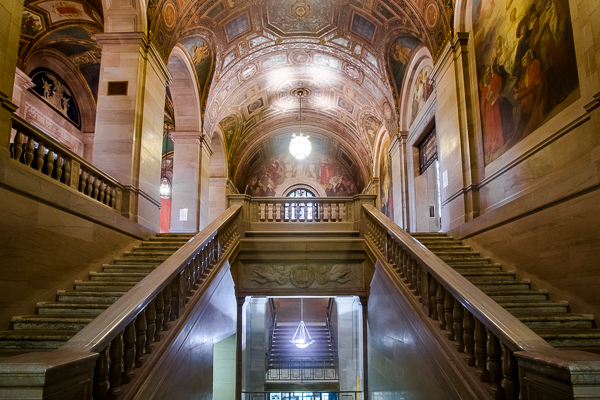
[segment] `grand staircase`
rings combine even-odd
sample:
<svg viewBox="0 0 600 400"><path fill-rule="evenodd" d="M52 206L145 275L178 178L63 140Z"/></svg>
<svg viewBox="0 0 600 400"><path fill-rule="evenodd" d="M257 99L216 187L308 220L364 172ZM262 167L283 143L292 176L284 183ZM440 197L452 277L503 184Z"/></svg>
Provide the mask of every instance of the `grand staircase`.
<svg viewBox="0 0 600 400"><path fill-rule="evenodd" d="M113 263L104 265L101 272L90 272L89 280L75 280L73 290L58 290L55 302L38 302L36 314L12 317L11 330L0 331L0 349L31 350L46 350L57 349L72 337L157 267L182 246L194 235L191 234L158 234L133 249L114 259Z"/></svg>
<svg viewBox="0 0 600 400"><path fill-rule="evenodd" d="M554 347L576 349L596 352L600 352L600 329L595 329L594 316L590 314L579 314L569 312L569 302L561 300L549 300L547 289L532 289L529 280L518 280L513 271L503 271L501 264L495 263L488 257L481 256L479 252L471 250L469 246L443 233L412 233L413 237L419 241L431 251L530 328Z"/></svg>

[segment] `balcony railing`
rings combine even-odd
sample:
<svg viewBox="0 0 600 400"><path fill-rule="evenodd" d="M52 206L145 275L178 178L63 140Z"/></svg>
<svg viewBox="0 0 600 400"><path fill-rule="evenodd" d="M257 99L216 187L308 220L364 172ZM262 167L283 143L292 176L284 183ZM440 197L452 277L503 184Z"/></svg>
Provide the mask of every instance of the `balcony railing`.
<svg viewBox="0 0 600 400"><path fill-rule="evenodd" d="M344 391L322 392L317 392L287 391L281 392L272 391L268 392L242 392L242 399L245 400L359 400L360 398L364 398L364 393L359 391Z"/></svg>
<svg viewBox="0 0 600 400"><path fill-rule="evenodd" d="M254 197L251 201L251 205L253 212L253 220L263 222L295 222L316 223L351 222L353 217L353 208L354 200L350 198L322 197L309 197L305 198L289 197L281 197L277 198L273 197Z"/></svg>
<svg viewBox="0 0 600 400"><path fill-rule="evenodd" d="M123 188L117 181L88 162L42 131L28 123L19 116L12 114L12 128L16 130L16 134L11 145L11 158L43 174L61 184L71 188L96 201L107 206L120 213Z"/></svg>
<svg viewBox="0 0 600 400"><path fill-rule="evenodd" d="M315 381L334 381L339 379L338 374L338 359L324 358L315 357L308 360L288 359L290 360L271 360L267 359L268 368L266 376L266 381L292 381L296 382Z"/></svg>

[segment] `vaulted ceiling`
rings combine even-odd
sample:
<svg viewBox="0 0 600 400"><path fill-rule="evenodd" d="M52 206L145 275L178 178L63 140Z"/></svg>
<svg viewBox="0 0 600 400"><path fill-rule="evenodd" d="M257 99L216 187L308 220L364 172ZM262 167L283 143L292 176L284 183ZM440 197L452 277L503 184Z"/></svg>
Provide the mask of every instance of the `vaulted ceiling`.
<svg viewBox="0 0 600 400"><path fill-rule="evenodd" d="M239 188L252 170L249 166L287 148L291 133L299 131L311 135L315 151L328 155L347 165L360 189L372 175L377 135L397 133L397 111L404 70L417 47L426 47L430 54L437 54L449 34L454 0L148 0L149 35L167 61L175 45L186 49L194 66L201 99L204 131L209 135L216 133L222 137L229 166L229 174ZM59 52L78 67L89 84L91 92L95 94L98 76L91 70L90 65L99 70L100 50L92 34L103 30L101 0L26 0L21 41L21 62L37 49L46 48ZM294 94L298 88L307 89L307 96L302 100L303 118L298 117L299 100Z"/></svg>

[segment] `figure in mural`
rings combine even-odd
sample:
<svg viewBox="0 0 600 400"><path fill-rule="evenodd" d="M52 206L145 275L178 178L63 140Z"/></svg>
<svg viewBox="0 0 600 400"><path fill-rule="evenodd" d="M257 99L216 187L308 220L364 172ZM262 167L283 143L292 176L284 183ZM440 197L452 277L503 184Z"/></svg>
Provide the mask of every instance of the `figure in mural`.
<svg viewBox="0 0 600 400"><path fill-rule="evenodd" d="M79 128L80 122L79 111L71 90L67 86L59 77L49 70L41 69L37 69L32 72L32 81L34 85L30 90L39 95L42 99Z"/></svg>
<svg viewBox="0 0 600 400"><path fill-rule="evenodd" d="M579 97L579 84L568 0L473 0L473 24L479 84L480 106L483 127L485 162L489 163L541 126L544 122L565 108Z"/></svg>
<svg viewBox="0 0 600 400"><path fill-rule="evenodd" d="M422 43L415 38L407 37L402 37L397 39L395 43L391 47L389 58L389 65L395 86L397 95L400 97L400 93L407 65L412 57L416 48ZM386 115L388 119L390 118Z"/></svg>
<svg viewBox="0 0 600 400"><path fill-rule="evenodd" d="M432 93L433 89L429 81L429 76L432 70L431 66L424 66L418 74L414 84L413 93L413 99L412 99L410 124L413 123L417 115L421 110L427 101L429 97Z"/></svg>
<svg viewBox="0 0 600 400"><path fill-rule="evenodd" d="M380 168L380 201L382 214L384 214L393 220L393 189L391 159L388 152L389 148L389 139L387 142L382 148L382 152Z"/></svg>
<svg viewBox="0 0 600 400"><path fill-rule="evenodd" d="M290 186L286 181L297 178L303 178L308 183L320 185L327 196L352 196L357 194L355 184L349 172L339 163L326 156L321 156L313 154L300 162L289 154L285 153L271 158L265 163L259 166L251 176L247 186L247 193L253 196L275 196L281 186Z"/></svg>
<svg viewBox="0 0 600 400"><path fill-rule="evenodd" d="M28 11L23 11L22 18L21 31L26 34L32 36L34 35L42 29L42 24L40 16L39 16Z"/></svg>

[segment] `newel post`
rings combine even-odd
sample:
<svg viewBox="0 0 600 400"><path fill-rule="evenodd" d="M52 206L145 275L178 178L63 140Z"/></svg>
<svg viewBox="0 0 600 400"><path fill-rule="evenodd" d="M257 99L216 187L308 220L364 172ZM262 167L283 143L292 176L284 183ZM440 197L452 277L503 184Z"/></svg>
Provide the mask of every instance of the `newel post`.
<svg viewBox="0 0 600 400"><path fill-rule="evenodd" d="M371 205L375 207L377 196L375 195L356 195L353 197L354 203L354 229L359 231L361 237L364 236L365 227L362 222L364 221L365 217L363 205Z"/></svg>

